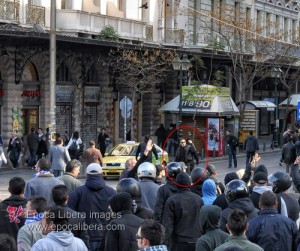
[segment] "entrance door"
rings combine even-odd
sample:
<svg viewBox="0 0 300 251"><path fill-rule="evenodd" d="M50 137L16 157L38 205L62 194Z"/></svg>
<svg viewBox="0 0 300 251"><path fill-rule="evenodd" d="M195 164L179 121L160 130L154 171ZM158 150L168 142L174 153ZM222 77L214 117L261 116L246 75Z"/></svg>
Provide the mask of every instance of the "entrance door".
<svg viewBox="0 0 300 251"><path fill-rule="evenodd" d="M24 108L22 109L23 117L23 126L24 132L23 130L24 135L26 135L30 134L31 130L31 128L35 128L37 131L38 125L38 107L33 107L29 108Z"/></svg>

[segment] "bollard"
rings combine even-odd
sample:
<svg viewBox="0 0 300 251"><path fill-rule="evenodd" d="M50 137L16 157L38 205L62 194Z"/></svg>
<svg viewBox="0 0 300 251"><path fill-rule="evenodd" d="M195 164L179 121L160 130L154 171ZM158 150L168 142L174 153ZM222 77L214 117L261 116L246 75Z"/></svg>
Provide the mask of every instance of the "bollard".
<svg viewBox="0 0 300 251"><path fill-rule="evenodd" d="M266 143L264 141L263 146L263 151L266 151Z"/></svg>
<svg viewBox="0 0 300 251"><path fill-rule="evenodd" d="M214 147L213 149L213 158L217 157L216 156L215 153L216 155L216 151Z"/></svg>

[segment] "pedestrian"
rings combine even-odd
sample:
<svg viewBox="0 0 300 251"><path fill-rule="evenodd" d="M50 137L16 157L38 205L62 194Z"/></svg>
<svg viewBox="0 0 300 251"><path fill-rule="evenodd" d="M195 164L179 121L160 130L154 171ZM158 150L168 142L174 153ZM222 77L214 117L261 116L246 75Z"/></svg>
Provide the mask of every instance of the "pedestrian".
<svg viewBox="0 0 300 251"><path fill-rule="evenodd" d="M191 184L191 180L188 174L184 172L180 172L176 177L177 192L167 200L164 208L163 215L162 223L166 230L166 244L170 250L175 251L184 251L195 250L196 240L201 236L200 221L200 210L203 203L201 198L197 195L190 191L189 187Z"/></svg>
<svg viewBox="0 0 300 251"><path fill-rule="evenodd" d="M247 222L247 215L243 210L235 208L229 215L228 218L227 226L226 224L229 234L230 232L230 237L227 239L225 243L215 249L215 251L224 251L229 249L225 249L227 248L232 247L238 247L242 249L242 250L255 251L263 251L264 249L248 240L245 234L248 225Z"/></svg>
<svg viewBox="0 0 300 251"><path fill-rule="evenodd" d="M283 131L282 137L282 141L281 146L282 146L289 142L289 138L291 137L291 132L292 132L290 128L286 128L288 129L284 132ZM282 166L283 159L282 154L279 162L279 165Z"/></svg>
<svg viewBox="0 0 300 251"><path fill-rule="evenodd" d="M96 163L92 163L87 166L86 171L87 178L86 179L85 185L78 188L69 194L68 205L70 208L78 212L84 213L86 216L86 223L89 227L88 232L90 239L90 247L91 251L96 251L100 246L101 242L104 232L105 227L109 220L105 217L100 217L99 214L105 214L109 212L108 205L109 207L108 199L117 192L114 189L106 185L102 175L102 167ZM101 225L101 228L97 227Z"/></svg>
<svg viewBox="0 0 300 251"><path fill-rule="evenodd" d="M130 193L132 201L132 206L131 211L137 216L143 219L153 219L154 215L152 210L143 206L141 200L142 194L140 185L138 181L132 178L122 178L118 183L116 187L116 189L117 193L122 192Z"/></svg>
<svg viewBox="0 0 300 251"><path fill-rule="evenodd" d="M34 167L37 161L37 152L39 141L39 137L36 132L36 130L35 128L31 128L31 135L30 133L27 137L27 144L29 151L30 156L29 157L28 166L29 164L29 169L34 170L35 167Z"/></svg>
<svg viewBox="0 0 300 251"><path fill-rule="evenodd" d="M65 147L68 149L71 159L75 159L79 160L80 154L80 147L82 143L82 141L80 137L79 136L79 132L77 131L75 131L72 136L70 140L69 141L68 145Z"/></svg>
<svg viewBox="0 0 300 251"><path fill-rule="evenodd" d="M202 189L203 197L202 195L203 204L206 205L212 205L214 201L217 197L216 192L216 186L215 182L211 179L206 179L203 184Z"/></svg>
<svg viewBox="0 0 300 251"><path fill-rule="evenodd" d="M48 206L52 206L54 203L52 199L51 192L52 188L57 185L62 184L63 184L63 182L54 176L50 171L51 166L51 162L49 160L41 158L37 163L36 166L36 170L37 172L33 178L31 179L26 183L24 197L29 200L32 196L42 196L46 198Z"/></svg>
<svg viewBox="0 0 300 251"><path fill-rule="evenodd" d="M74 159L67 163L66 167L66 171L63 175L58 178L63 181L64 185L67 187L68 191L69 194L77 188L83 185L80 180L77 179L77 177L80 172L81 166L81 162L75 159Z"/></svg>
<svg viewBox="0 0 300 251"><path fill-rule="evenodd" d="M84 214L75 211L68 207L67 203L69 194L68 191L67 187L64 185L56 185L52 190L52 198L56 206L59 206L63 208L68 215L70 215L69 219L69 223L72 228L70 229L76 238L77 237L83 241L88 249L90 248L89 241L89 236L87 231L88 227L85 222L86 218Z"/></svg>
<svg viewBox="0 0 300 251"><path fill-rule="evenodd" d="M32 196L28 201L26 205L25 212L26 222L25 220L25 225L20 228L18 232L17 239L17 243L18 251L29 251L32 247L38 240L43 238L42 231L40 227L40 223L42 219L47 208L47 202L45 198L41 196Z"/></svg>
<svg viewBox="0 0 300 251"><path fill-rule="evenodd" d="M249 220L257 216L258 210L254 206L250 198L249 199L249 194L247 186L245 182L241 180L233 180L227 184L226 187L225 192L226 198L228 202L228 207L223 210L221 216L220 223L220 227L222 230L227 232L228 230L226 227L227 222L229 214L235 209L239 209L244 211L248 217L248 221Z"/></svg>
<svg viewBox="0 0 300 251"><path fill-rule="evenodd" d="M16 130L11 133L11 137L9 141L8 148L7 153L8 151L8 156L13 166L13 169L16 169L18 165L18 161L20 156L22 147L22 143L20 139L17 136Z"/></svg>
<svg viewBox="0 0 300 251"><path fill-rule="evenodd" d="M50 208L48 212L42 221L43 231L42 229L44 235L48 235L46 237L39 240L33 245L31 251L70 251L68 250L77 251L87 251L87 248L81 239L74 237L73 233L69 229L69 220L70 216L68 214L65 209L59 206L55 206Z"/></svg>
<svg viewBox="0 0 300 251"><path fill-rule="evenodd" d="M237 147L239 146L239 142L237 138L233 135L232 135L230 130L227 130L226 133L226 141L227 145L226 149L228 154L229 160L228 158L229 162L228 168L231 168L232 166L232 159L234 163L234 168L237 168L236 148Z"/></svg>
<svg viewBox="0 0 300 251"><path fill-rule="evenodd" d="M165 230L163 226L159 223L153 220L147 220L143 221L138 230L136 236L137 243L139 248L138 251L149 251L153 250L162 251L168 251L166 246L162 244L164 244L165 234Z"/></svg>
<svg viewBox="0 0 300 251"><path fill-rule="evenodd" d="M259 216L249 221L249 225L246 234L249 240L257 244L265 250L285 250L289 251L296 250L297 246L297 239L298 229L296 223L292 220L287 217L280 215L277 210L278 204L276 195L271 191L265 191L260 197L259 203L261 211L259 212Z"/></svg>
<svg viewBox="0 0 300 251"><path fill-rule="evenodd" d="M251 162L252 162L252 159L255 154L259 149L259 146L257 138L253 136L253 131L249 131L249 135L246 138L244 142L243 147L246 152L247 156L246 157L246 165Z"/></svg>
<svg viewBox="0 0 300 251"><path fill-rule="evenodd" d="M196 243L196 247L195 251L200 251L204 250L208 251L212 251L216 248L224 243L229 236L230 235L223 231L219 228L219 222L221 215L222 210L218 206L212 205L204 205L200 210L200 225L202 232L202 236L198 239Z"/></svg>
<svg viewBox="0 0 300 251"><path fill-rule="evenodd" d="M98 145L102 156L105 157L106 147L106 140L110 138L109 137L105 130L105 128L102 128L101 131L98 136Z"/></svg>
<svg viewBox="0 0 300 251"><path fill-rule="evenodd" d="M70 139L68 131L64 131L64 133L61 137L64 143L64 146L67 146L69 142L69 138Z"/></svg>
<svg viewBox="0 0 300 251"><path fill-rule="evenodd" d="M144 206L152 210L154 210L157 194L158 190L160 186L156 184L155 183L154 181L156 177L156 172L157 172L156 168L153 164L148 162L144 162L138 167L138 171L137 171L139 182L141 188L141 192L142 198L141 196L143 206Z"/></svg>
<svg viewBox="0 0 300 251"><path fill-rule="evenodd" d="M289 174L285 172L278 171L269 176L268 179L269 184L272 185L272 190L277 196L278 205L281 200L285 202L287 210L287 214L289 218L297 222L299 215L300 210L299 208L299 204L296 198L289 192L289 188L290 188L292 184L292 180Z"/></svg>
<svg viewBox="0 0 300 251"><path fill-rule="evenodd" d="M139 156L139 155L145 151L147 144L147 142L151 139L150 136L146 135L144 138L144 141L140 143L137 149L135 155L137 161ZM147 158L145 161L152 163L152 153L154 154L156 161L158 160L158 156L157 151L154 145L153 143L151 149L148 153Z"/></svg>
<svg viewBox="0 0 300 251"><path fill-rule="evenodd" d="M92 140L90 141L89 142L89 146L84 152L82 158L86 160L86 165L88 165L92 163L97 163L101 165L102 167L103 163L103 156L100 151L100 150L97 149L96 146L95 142Z"/></svg>
<svg viewBox="0 0 300 251"><path fill-rule="evenodd" d="M132 203L131 195L125 192L121 192L112 196L109 200L110 209L118 216L111 219L108 225L105 235L105 247L104 251L110 251L114 250L123 251L136 251L138 248L136 236L137 231L143 220L132 213L131 209ZM124 228L119 228L119 226L124 226Z"/></svg>
<svg viewBox="0 0 300 251"><path fill-rule="evenodd" d="M173 125L175 124L170 124L170 125L166 131L167 144L166 151L167 153L168 151L169 156L174 156L176 151L175 141L179 140L178 139L177 135L176 126ZM173 147L173 151L172 153L172 149Z"/></svg>
<svg viewBox="0 0 300 251"><path fill-rule="evenodd" d="M59 138L55 140L55 145L51 146L47 158L51 163L51 170L55 178L63 175L66 170L66 166L67 164L71 159L68 150L63 145L63 140Z"/></svg>
<svg viewBox="0 0 300 251"><path fill-rule="evenodd" d="M0 234L6 233L13 237L16 242L19 229L23 226L25 222L25 218L24 214L27 201L23 196L24 192L25 185L25 181L20 177L15 177L10 179L8 189L10 196L6 199L0 202Z"/></svg>
<svg viewBox="0 0 300 251"><path fill-rule="evenodd" d="M296 159L297 155L296 154L296 147L294 143L292 142L293 138L290 136L287 143L283 145L282 152L282 159L283 161L286 165L286 172L288 173L290 172L290 168L293 164Z"/></svg>
<svg viewBox="0 0 300 251"><path fill-rule="evenodd" d="M48 155L48 151L47 140L46 136L43 132L43 130L42 128L38 128L38 135L39 139L37 153L38 159L44 158Z"/></svg>
<svg viewBox="0 0 300 251"><path fill-rule="evenodd" d="M157 138L157 145L161 147L162 148L163 148L165 143L166 137L166 130L163 124L159 124L161 125L156 129L155 134L155 135Z"/></svg>
<svg viewBox="0 0 300 251"><path fill-rule="evenodd" d="M196 149L191 145L187 144L185 139L182 138L180 141L180 146L177 150L175 155L175 159L173 159L177 162L184 162L187 167L187 168L186 172L190 174L193 169L195 165L194 158L196 161L196 165L200 164L199 163L199 158Z"/></svg>

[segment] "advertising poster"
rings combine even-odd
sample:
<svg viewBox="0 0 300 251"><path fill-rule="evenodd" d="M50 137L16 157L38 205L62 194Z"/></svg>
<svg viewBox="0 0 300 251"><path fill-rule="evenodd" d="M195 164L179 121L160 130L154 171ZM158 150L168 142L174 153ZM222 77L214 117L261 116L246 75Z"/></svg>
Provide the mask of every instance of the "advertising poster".
<svg viewBox="0 0 300 251"><path fill-rule="evenodd" d="M219 127L219 119L217 118L207 118L207 124L208 128L207 133L207 150L210 151L214 151L212 150L219 151L220 138Z"/></svg>

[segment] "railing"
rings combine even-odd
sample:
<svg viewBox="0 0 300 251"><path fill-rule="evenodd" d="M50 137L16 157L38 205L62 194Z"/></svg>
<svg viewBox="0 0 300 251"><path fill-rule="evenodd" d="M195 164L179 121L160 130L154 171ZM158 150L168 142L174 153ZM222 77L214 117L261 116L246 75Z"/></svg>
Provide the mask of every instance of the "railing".
<svg viewBox="0 0 300 251"><path fill-rule="evenodd" d="M166 28L165 31L165 42L168 43L182 44L184 43L185 31L182 29L174 29Z"/></svg>
<svg viewBox="0 0 300 251"><path fill-rule="evenodd" d="M19 13L20 5L19 1L14 1L0 0L0 19L19 22Z"/></svg>
<svg viewBox="0 0 300 251"><path fill-rule="evenodd" d="M29 24L39 24L45 26L45 7L33 5L28 5L27 3L26 8L26 23Z"/></svg>
<svg viewBox="0 0 300 251"><path fill-rule="evenodd" d="M153 26L149 25L147 25L146 28L146 41L151 42L153 42Z"/></svg>

